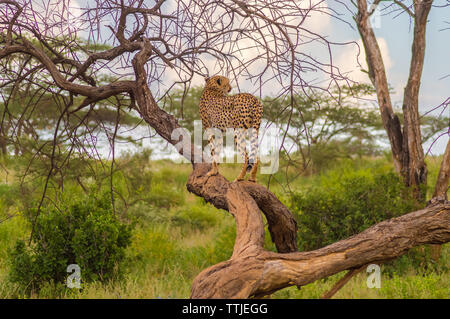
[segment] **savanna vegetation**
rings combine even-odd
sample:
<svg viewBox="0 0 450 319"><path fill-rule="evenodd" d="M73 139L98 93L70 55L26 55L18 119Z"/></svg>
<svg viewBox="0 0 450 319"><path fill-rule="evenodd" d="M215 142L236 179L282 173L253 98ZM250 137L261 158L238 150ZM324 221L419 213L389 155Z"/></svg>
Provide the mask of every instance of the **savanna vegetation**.
<svg viewBox="0 0 450 319"><path fill-rule="evenodd" d="M204 268L230 258L233 249L235 232L234 220L228 212L217 209L187 191L184 184L190 172L190 165L173 163L169 160L149 160L150 151L142 150L134 154L125 154L117 159L113 182L116 195L112 208L110 194L109 167L91 161L91 168L74 167L77 173L84 169L81 180L67 179L63 188L58 188L57 180L52 180L48 195L50 199L43 207L34 230L34 240L28 245L36 208L40 193L31 190L43 188L44 178L39 176L20 182L27 163L22 158L12 156L2 160L0 204L1 209L0 224L0 298L189 298L193 278ZM298 243L300 250L315 249L357 233L375 223L414 209L416 205L386 157L365 156L360 158L339 160L316 173L299 177L290 185L292 192L288 192L279 185L272 183L271 190L285 202L294 214L299 224ZM450 247L444 244L440 260L431 259L429 247L419 247L398 259L381 265L381 288L367 288L367 274L363 272L356 276L336 294L335 298L448 298L450 291L449 273ZM297 289L289 288L275 293L272 298L318 298L344 275L338 274ZM65 279L71 274L66 271L67 264L83 261L81 289L67 288ZM427 162L430 172L430 184L435 180L441 157L428 157ZM239 165L221 164L221 172L230 179L239 171ZM268 234L266 234L266 249L276 250ZM280 172L271 178L285 179L285 172ZM267 184L269 177L261 174L260 183Z"/></svg>

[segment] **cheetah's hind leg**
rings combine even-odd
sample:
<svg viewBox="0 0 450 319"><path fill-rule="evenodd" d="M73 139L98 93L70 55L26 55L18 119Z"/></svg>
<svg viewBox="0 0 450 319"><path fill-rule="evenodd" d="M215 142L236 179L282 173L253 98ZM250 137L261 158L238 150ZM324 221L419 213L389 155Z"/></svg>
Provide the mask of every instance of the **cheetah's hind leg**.
<svg viewBox="0 0 450 319"><path fill-rule="evenodd" d="M206 175L207 177L217 175L219 174L217 163L213 160L212 164L212 168L211 169Z"/></svg>
<svg viewBox="0 0 450 319"><path fill-rule="evenodd" d="M257 158L255 164L251 167L250 174L248 181L253 182L257 183L256 182L256 178L257 170L259 162L259 158Z"/></svg>
<svg viewBox="0 0 450 319"><path fill-rule="evenodd" d="M257 170L259 162L259 152L258 135L258 131L255 127L250 130L251 138L251 142L250 140L251 148L250 155L248 164L247 169L250 173L249 179L247 179L251 182L255 182L256 184L256 178Z"/></svg>

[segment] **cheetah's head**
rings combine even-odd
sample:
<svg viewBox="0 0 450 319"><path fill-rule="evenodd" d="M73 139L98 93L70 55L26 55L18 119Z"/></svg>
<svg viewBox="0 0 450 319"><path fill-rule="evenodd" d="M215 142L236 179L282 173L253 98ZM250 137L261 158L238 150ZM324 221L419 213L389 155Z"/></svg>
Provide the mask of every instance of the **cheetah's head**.
<svg viewBox="0 0 450 319"><path fill-rule="evenodd" d="M205 88L214 90L222 92L224 94L226 94L230 92L232 88L229 82L228 78L227 78L223 76L217 75L210 78L205 78L206 84Z"/></svg>

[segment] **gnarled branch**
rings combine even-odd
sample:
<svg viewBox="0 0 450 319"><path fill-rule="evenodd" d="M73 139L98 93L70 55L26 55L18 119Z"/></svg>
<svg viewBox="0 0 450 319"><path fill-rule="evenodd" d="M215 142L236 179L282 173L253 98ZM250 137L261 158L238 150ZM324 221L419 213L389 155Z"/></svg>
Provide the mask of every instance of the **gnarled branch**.
<svg viewBox="0 0 450 319"><path fill-rule="evenodd" d="M382 222L371 227L359 234L314 251L282 254L263 250L262 242L263 226L260 218L256 217L257 211L255 207L243 193L243 188L239 185L234 184L228 189L226 198L232 213L236 218L237 228L236 241L232 257L228 260L208 268L201 272L194 280L191 298L244 298L267 295L283 288L295 285L302 286L345 270L356 269L370 263L377 263L392 259L402 255L415 246L425 244L438 244L450 241L450 202L441 200L424 209ZM250 236L245 233L247 229L252 229L254 235ZM246 229L242 228L242 223L249 223Z"/></svg>

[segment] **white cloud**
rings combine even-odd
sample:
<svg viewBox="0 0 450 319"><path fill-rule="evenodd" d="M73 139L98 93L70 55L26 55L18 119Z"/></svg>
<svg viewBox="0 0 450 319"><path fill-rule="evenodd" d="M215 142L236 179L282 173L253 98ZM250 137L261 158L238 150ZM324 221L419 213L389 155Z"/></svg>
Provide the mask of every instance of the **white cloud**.
<svg viewBox="0 0 450 319"><path fill-rule="evenodd" d="M320 33L327 31L331 24L331 17L327 13L329 9L326 1L320 0L312 0L308 1L301 1L301 8L307 10L311 7L311 11L307 13L307 17L301 26L311 32Z"/></svg>
<svg viewBox="0 0 450 319"><path fill-rule="evenodd" d="M358 82L371 83L367 73L362 71L363 70L367 71L368 69L365 52L361 38L355 44L347 45L343 47L343 49L338 56L336 60L336 65L340 70L341 74L347 74L350 79ZM386 40L380 37L377 40L381 53L387 74L393 65L393 62L390 56L388 46Z"/></svg>
<svg viewBox="0 0 450 319"><path fill-rule="evenodd" d="M232 70L242 74L232 84L235 88L239 83L239 88L244 91L250 91L255 94L260 89L248 81L248 75L254 76L258 74L266 67L267 59L265 52L265 48L258 42L265 43L272 53L269 59L269 63L273 63L273 56L286 50L281 40L276 41L273 32L278 32L263 25L267 24L261 20L258 21L261 25L261 33L254 31L251 36L254 39L246 38L230 42L225 44L219 43L220 50L226 52L233 51L237 59L231 60L232 66L218 62L216 57L205 55L202 56L202 61L206 67L209 75L221 74L228 77L232 80L236 78ZM323 35L331 25L331 17L326 13L329 9L325 0L309 0L288 4L275 11L271 11L267 8L260 8L260 12L264 14L269 18L274 20L285 19L288 24L293 25L301 25L302 29L298 35L294 30L290 30L291 34L291 40L300 44L298 51L310 49L313 45L311 39L316 37L312 33ZM167 69L165 73L166 84L178 79L178 74L172 70ZM209 16L212 21L220 20L224 13L223 11L215 10ZM204 85L204 79L200 76L196 75L190 84L195 85ZM241 27L242 19L238 15L234 15L233 28ZM167 1L166 6L167 13L175 10L174 1ZM297 8L295 11L293 5L297 5L304 10L305 18L298 14L300 12ZM254 4L258 5L258 1L248 1L245 3ZM244 71L241 63L245 64L248 68ZM278 33L276 37L282 38L284 36ZM270 70L266 75L268 77L272 75ZM199 8L191 8L193 12ZM319 49L323 49L322 45Z"/></svg>
<svg viewBox="0 0 450 319"><path fill-rule="evenodd" d="M25 7L25 12L30 14L32 18L30 22L41 33L48 36L76 35L77 31L81 28L81 23L80 18L83 13L77 0L32 0L29 5Z"/></svg>

